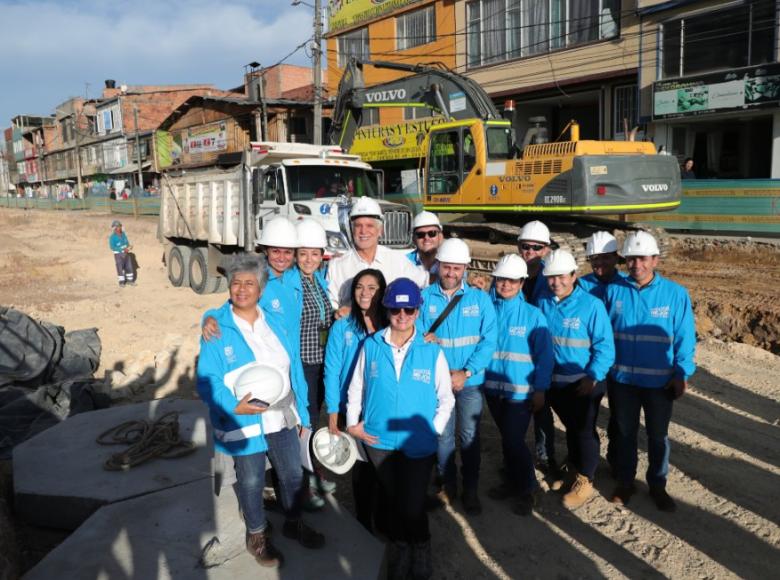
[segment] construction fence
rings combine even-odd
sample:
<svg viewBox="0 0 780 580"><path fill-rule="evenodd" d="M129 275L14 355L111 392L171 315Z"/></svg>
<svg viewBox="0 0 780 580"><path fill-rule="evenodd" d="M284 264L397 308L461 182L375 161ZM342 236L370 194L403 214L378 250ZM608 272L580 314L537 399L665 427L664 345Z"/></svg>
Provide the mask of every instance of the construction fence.
<svg viewBox="0 0 780 580"><path fill-rule="evenodd" d="M82 199L64 199L60 201L55 199L47 198L0 197L0 207L4 207L24 209L37 209L73 211L91 210L114 214L141 216L146 215L154 216L159 215L160 207L160 197L149 197L131 198L127 200L115 200L105 197L89 197Z"/></svg>

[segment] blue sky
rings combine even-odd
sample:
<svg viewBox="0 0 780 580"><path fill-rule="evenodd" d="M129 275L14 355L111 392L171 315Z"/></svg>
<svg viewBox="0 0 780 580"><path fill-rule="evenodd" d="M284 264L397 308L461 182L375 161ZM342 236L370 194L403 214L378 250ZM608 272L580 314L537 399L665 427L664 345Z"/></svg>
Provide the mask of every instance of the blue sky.
<svg viewBox="0 0 780 580"><path fill-rule="evenodd" d="M8 127L12 117L18 114L51 114L56 106L72 96L99 96L106 79L115 79L118 84L210 83L225 89L241 85L244 65L253 61L272 65L312 36L312 9L304 5L292 7L288 0L36 0L0 1L0 128ZM311 62L305 51L301 50L285 62L307 65Z"/></svg>

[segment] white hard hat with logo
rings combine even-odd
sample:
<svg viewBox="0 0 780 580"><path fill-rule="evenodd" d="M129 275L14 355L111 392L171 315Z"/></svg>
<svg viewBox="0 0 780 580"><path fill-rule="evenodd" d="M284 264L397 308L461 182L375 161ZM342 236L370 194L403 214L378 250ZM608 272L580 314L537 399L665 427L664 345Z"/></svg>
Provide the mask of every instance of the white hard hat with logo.
<svg viewBox="0 0 780 580"><path fill-rule="evenodd" d="M436 258L441 263L448 263L468 265L471 261L470 251L468 245L462 240L458 238L451 238L444 241L440 246L437 252Z"/></svg>
<svg viewBox="0 0 780 580"><path fill-rule="evenodd" d="M262 230L258 244L268 247L293 248L298 248L297 232L295 225L286 218L280 216L274 218L265 224Z"/></svg>
<svg viewBox="0 0 780 580"><path fill-rule="evenodd" d="M578 267L574 256L568 251L559 249L552 252L545 261L545 266L543 272L543 276L553 276L569 274L576 271Z"/></svg>
<svg viewBox="0 0 780 580"><path fill-rule="evenodd" d="M594 255L611 253L619 251L616 239L613 235L605 231L597 231L589 238L586 244L586 255L589 257Z"/></svg>
<svg viewBox="0 0 780 580"><path fill-rule="evenodd" d="M378 202L374 199L369 197L364 196L357 198L353 205L350 212L350 220L360 217L373 217L381 220L383 216L381 208Z"/></svg>
<svg viewBox="0 0 780 580"><path fill-rule="evenodd" d="M358 457L358 451L356 442L349 434L342 432L336 435L332 434L326 426L316 431L312 438L312 451L315 458L326 468L336 474L345 474L352 468Z"/></svg>
<svg viewBox="0 0 780 580"><path fill-rule="evenodd" d="M642 231L637 231L628 235L625 240L622 251L623 257L636 256L652 256L659 255L660 251L656 239L649 233Z"/></svg>
<svg viewBox="0 0 780 580"><path fill-rule="evenodd" d="M296 225L297 235L298 247L303 248L316 248L325 249L327 246L327 239L326 232L321 224L312 219L304 219Z"/></svg>
<svg viewBox="0 0 780 580"><path fill-rule="evenodd" d="M412 226L413 230L422 227L435 226L441 229L441 224L439 219L434 213L427 211L422 211L414 217Z"/></svg>
<svg viewBox="0 0 780 580"><path fill-rule="evenodd" d="M255 362L247 366L239 375L233 388L236 397L240 400L249 393L251 401L256 401L258 405L270 407L286 398L290 392L290 384L279 367L267 363Z"/></svg>
<svg viewBox="0 0 780 580"><path fill-rule="evenodd" d="M517 254L509 254L502 257L498 262L492 274L493 277L517 280L527 278L527 263Z"/></svg>
<svg viewBox="0 0 780 580"><path fill-rule="evenodd" d="M523 227L519 236L518 235L518 240L524 240L541 242L548 245L551 244L549 228L543 223L537 220L526 223Z"/></svg>

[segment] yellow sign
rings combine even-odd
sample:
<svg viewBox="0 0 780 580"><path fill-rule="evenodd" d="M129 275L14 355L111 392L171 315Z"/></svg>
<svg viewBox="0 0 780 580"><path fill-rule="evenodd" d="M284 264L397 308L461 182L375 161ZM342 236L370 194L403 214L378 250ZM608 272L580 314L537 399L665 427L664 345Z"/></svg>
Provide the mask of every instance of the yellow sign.
<svg viewBox="0 0 780 580"><path fill-rule="evenodd" d="M328 32L332 33L362 24L398 9L414 3L421 0L328 0Z"/></svg>
<svg viewBox="0 0 780 580"><path fill-rule="evenodd" d="M387 125L378 125L363 127L356 132L354 140L349 153L360 155L362 159L368 162L385 161L418 158L425 155L423 148L424 137L432 126L447 122L444 117L434 117L434 118Z"/></svg>

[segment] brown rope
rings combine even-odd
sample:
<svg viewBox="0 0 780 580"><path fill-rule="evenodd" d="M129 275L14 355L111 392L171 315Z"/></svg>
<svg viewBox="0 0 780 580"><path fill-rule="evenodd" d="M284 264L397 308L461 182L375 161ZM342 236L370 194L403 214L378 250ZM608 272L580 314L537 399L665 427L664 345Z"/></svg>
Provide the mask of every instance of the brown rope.
<svg viewBox="0 0 780 580"><path fill-rule="evenodd" d="M97 437L96 442L101 445L109 445L130 444L128 448L122 452L111 455L104 463L104 470L126 470L156 457L169 458L175 458L194 452L195 448L192 442L182 441L179 434L179 412L172 411L165 414L155 421L137 420L127 421L109 429Z"/></svg>

